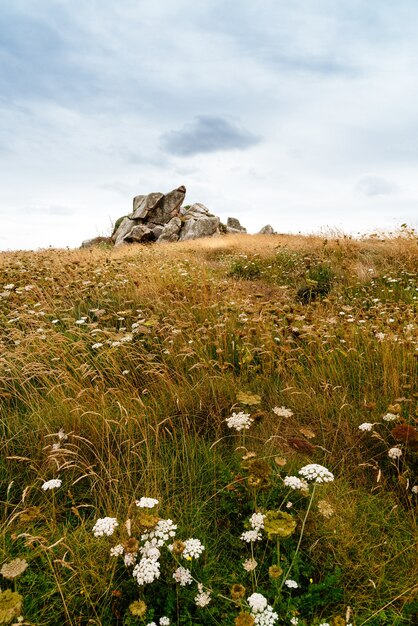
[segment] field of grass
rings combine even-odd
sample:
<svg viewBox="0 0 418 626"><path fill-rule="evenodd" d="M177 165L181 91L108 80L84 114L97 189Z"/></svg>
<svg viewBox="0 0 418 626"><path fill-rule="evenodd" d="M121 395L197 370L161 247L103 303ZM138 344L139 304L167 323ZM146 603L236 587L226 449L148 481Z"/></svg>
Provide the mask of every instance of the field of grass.
<svg viewBox="0 0 418 626"><path fill-rule="evenodd" d="M418 239L412 235L383 240L289 236L230 236L176 244L104 249L1 253L0 258L0 526L0 624L63 625L208 625L391 626L417 624L418 376ZM143 497L159 500L152 508L141 506ZM312 475L304 482L305 467L313 464Z"/></svg>

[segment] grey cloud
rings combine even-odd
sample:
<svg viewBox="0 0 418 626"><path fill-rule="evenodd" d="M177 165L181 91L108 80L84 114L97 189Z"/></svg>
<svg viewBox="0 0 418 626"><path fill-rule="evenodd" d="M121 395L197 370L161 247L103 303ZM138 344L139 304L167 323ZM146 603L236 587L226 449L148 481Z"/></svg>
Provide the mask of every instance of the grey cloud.
<svg viewBox="0 0 418 626"><path fill-rule="evenodd" d="M379 195L387 195L395 193L399 191L399 187L395 184L388 180L377 176L368 175L364 175L359 180L356 185L356 189L362 193L366 195L371 197Z"/></svg>
<svg viewBox="0 0 418 626"><path fill-rule="evenodd" d="M165 133L162 137L162 145L164 150L169 153L180 156L189 156L201 153L209 153L219 151L235 149L244 150L258 143L261 139L254 135L242 127L223 117L217 116L206 116L202 115L195 118L193 122L185 125L182 129Z"/></svg>

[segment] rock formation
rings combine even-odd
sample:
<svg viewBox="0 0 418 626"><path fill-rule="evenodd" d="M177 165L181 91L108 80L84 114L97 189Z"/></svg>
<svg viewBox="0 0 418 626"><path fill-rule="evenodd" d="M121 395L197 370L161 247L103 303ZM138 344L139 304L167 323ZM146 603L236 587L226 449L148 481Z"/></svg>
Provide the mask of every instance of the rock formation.
<svg viewBox="0 0 418 626"><path fill-rule="evenodd" d="M229 217L226 226L220 223L220 219L210 212L203 204L197 203L190 206L182 206L186 193L186 189L183 185L166 194L155 192L144 195L139 195L133 198L133 209L131 213L117 220L111 238L99 237L82 242L82 247L88 247L103 243L113 244L115 247L132 243L141 243L156 242L161 243L190 240L205 237L219 236L221 232L232 233L247 233L246 229L241 225L238 219Z"/></svg>
<svg viewBox="0 0 418 626"><path fill-rule="evenodd" d="M261 229L258 234L271 235L272 235L276 234L272 226L268 224Z"/></svg>

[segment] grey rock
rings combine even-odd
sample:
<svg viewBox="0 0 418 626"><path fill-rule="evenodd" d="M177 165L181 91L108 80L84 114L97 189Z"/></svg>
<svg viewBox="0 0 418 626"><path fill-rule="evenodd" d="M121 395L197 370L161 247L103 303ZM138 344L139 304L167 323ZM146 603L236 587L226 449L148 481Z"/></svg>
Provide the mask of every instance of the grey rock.
<svg viewBox="0 0 418 626"><path fill-rule="evenodd" d="M115 243L115 246L121 245L123 243L124 239L130 232L135 225L136 225L134 221L128 217L125 217L121 222L118 227L113 236L113 239Z"/></svg>
<svg viewBox="0 0 418 626"><path fill-rule="evenodd" d="M142 195L134 197L133 202L133 213L129 214L130 219L146 219L152 213L156 211L158 207L162 204L165 196L159 192L154 192L144 196Z"/></svg>
<svg viewBox="0 0 418 626"><path fill-rule="evenodd" d="M182 223L179 217L174 217L164 226L161 234L158 239L158 243L169 242L173 242L178 240L181 227Z"/></svg>
<svg viewBox="0 0 418 626"><path fill-rule="evenodd" d="M183 214L184 218L187 219L193 218L198 219L202 217L215 217L209 210L207 207L200 203L195 203L186 210Z"/></svg>
<svg viewBox="0 0 418 626"><path fill-rule="evenodd" d="M226 232L229 233L245 233L248 231L242 226L237 218L229 217L227 219Z"/></svg>
<svg viewBox="0 0 418 626"><path fill-rule="evenodd" d="M162 233L164 229L164 226L160 225L152 225L152 227L149 223L148 226L150 229L154 234L155 240L158 240Z"/></svg>
<svg viewBox="0 0 418 626"><path fill-rule="evenodd" d="M127 243L144 243L152 241L155 241L155 235L153 231L144 225L138 225L133 227L131 231L125 236L123 241Z"/></svg>
<svg viewBox="0 0 418 626"><path fill-rule="evenodd" d="M84 248L88 248L96 246L103 244L112 244L112 237L99 236L92 239L89 239L82 242L81 247Z"/></svg>
<svg viewBox="0 0 418 626"><path fill-rule="evenodd" d="M197 219L191 218L185 221L180 232L179 240L182 241L212 236L219 234L219 229L220 219L217 217L210 217L202 216Z"/></svg>
<svg viewBox="0 0 418 626"><path fill-rule="evenodd" d="M258 234L268 235L272 235L276 234L272 226L268 224L261 229Z"/></svg>

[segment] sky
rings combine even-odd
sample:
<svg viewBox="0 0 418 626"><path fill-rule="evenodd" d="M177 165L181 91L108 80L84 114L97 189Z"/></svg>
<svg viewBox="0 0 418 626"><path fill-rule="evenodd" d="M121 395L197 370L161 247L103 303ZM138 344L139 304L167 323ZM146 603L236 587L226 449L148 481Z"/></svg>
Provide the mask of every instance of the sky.
<svg viewBox="0 0 418 626"><path fill-rule="evenodd" d="M109 234L116 219L131 212L133 196L158 191L165 193L183 184L187 188L186 203L201 202L225 222L228 216L237 217L250 233L269 223L280 233L339 231L353 234L395 229L403 223L418 228L418 2L414 0L120 0L0 0L0 250L79 246L84 239Z"/></svg>

